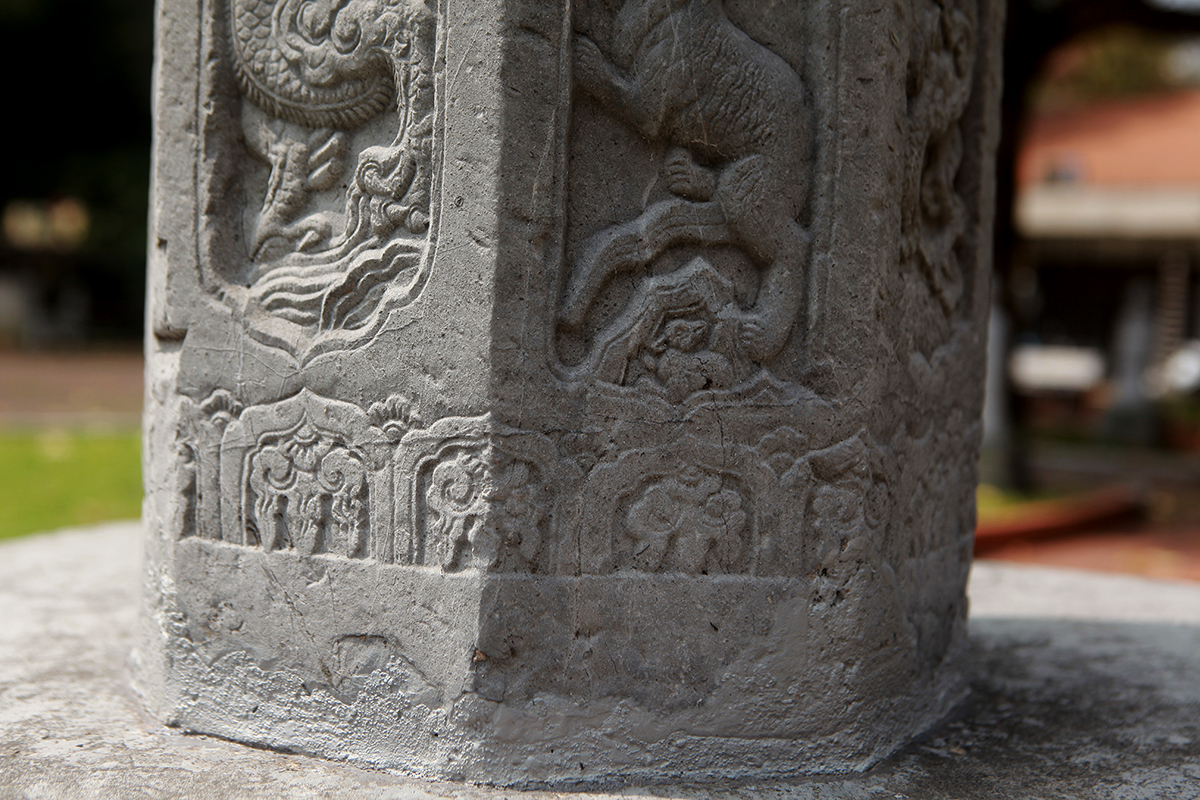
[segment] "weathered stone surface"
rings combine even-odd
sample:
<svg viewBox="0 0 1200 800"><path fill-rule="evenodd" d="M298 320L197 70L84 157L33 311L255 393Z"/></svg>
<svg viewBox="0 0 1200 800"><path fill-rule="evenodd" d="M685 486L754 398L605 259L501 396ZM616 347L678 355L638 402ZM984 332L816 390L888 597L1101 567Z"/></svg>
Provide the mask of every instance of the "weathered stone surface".
<svg viewBox="0 0 1200 800"><path fill-rule="evenodd" d="M1195 800L1200 780L1200 585L977 562L970 582L972 650L977 654L972 696L959 717L865 773L788 782L656 786L610 793L530 792L527 800L597 800L658 797L685 800L1000 800L1007 798L1094 800ZM0 543L0 718L0 798L134 798L287 800L513 800L513 791L422 781L345 764L259 749L167 729L144 715L128 690L126 665L137 622L136 580L142 529L134 522Z"/></svg>
<svg viewBox="0 0 1200 800"><path fill-rule="evenodd" d="M662 778L754 777L866 767L939 719L959 700L981 395L998 24L998 0L862 0L781 5L760 0L489 0L227 0L208 5L161 3L147 407L148 573L137 685L156 715L187 730L443 777L511 784Z"/></svg>

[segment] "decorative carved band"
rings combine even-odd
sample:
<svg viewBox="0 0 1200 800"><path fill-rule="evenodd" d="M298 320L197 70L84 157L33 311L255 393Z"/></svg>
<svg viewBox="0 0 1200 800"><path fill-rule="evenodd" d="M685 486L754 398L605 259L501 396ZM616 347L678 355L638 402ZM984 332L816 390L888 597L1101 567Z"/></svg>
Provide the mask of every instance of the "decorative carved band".
<svg viewBox="0 0 1200 800"><path fill-rule="evenodd" d="M244 409L228 392L217 392L200 404L187 400L179 437L181 534L304 557L337 557L440 569L535 574L602 574L625 571L701 574L798 574L820 560L816 544L880 529L885 518L876 495L886 479L863 434L817 452L792 428L780 428L752 447L687 435L672 445L606 454L576 435L557 444L549 437L496 424L490 416L443 418L425 427L412 401L398 395L365 410L304 391L284 401Z"/></svg>

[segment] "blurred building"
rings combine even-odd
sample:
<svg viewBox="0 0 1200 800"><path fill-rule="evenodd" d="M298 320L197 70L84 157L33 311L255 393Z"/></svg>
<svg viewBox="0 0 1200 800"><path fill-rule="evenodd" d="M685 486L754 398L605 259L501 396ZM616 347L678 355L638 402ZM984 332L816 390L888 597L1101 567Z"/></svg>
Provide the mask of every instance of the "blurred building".
<svg viewBox="0 0 1200 800"><path fill-rule="evenodd" d="M1160 387L1153 385L1163 366L1189 339L1200 339L1200 90L1190 89L1143 97L1099 102L1033 116L1018 155L1015 224L1020 237L1009 282L1016 302L1027 304L1023 372L1032 383L1022 388L1036 395L1040 378L1063 395L1064 379L1079 376L1070 389L1078 396L1109 378L1103 398L1090 398L1100 409L1141 404ZM1056 364L1040 365L1038 349ZM1103 371L1094 368L1098 356L1107 366Z"/></svg>
<svg viewBox="0 0 1200 800"><path fill-rule="evenodd" d="M3 131L9 157L0 173L0 347L72 347L94 341L131 345L139 341L143 312L150 133L150 79L153 56L154 0L0 0L0 61L10 122Z"/></svg>

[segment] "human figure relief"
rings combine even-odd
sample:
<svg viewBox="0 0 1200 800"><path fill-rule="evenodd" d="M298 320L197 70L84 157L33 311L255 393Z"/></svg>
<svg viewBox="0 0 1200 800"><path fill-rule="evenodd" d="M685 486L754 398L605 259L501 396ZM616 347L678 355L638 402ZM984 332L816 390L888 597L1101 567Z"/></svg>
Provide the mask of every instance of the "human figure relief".
<svg viewBox="0 0 1200 800"><path fill-rule="evenodd" d="M736 245L763 271L757 296L751 308L729 310L737 319L740 343L747 357L759 362L777 354L789 336L802 301L802 276L808 260L810 236L801 223L806 210L812 147L805 87L793 67L731 23L720 0L628 0L615 17L611 57L606 57L592 39L577 34L573 43L576 86L649 140L670 144L664 167L671 198L654 203L638 217L596 233L585 243L573 269L560 311L560 322L566 330L581 327L599 293L613 275L642 269L669 248L683 244Z"/></svg>

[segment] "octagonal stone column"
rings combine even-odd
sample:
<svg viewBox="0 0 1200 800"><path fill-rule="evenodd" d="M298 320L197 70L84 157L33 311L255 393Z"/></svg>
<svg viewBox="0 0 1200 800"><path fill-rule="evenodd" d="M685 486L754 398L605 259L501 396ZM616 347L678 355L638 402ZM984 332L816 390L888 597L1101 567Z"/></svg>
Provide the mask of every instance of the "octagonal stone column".
<svg viewBox="0 0 1200 800"><path fill-rule="evenodd" d="M151 710L170 725L245 742L444 778L521 785L788 775L864 768L938 721L964 696L965 581L970 560L982 388L1001 3L997 0L574 0L213 0L161 2L147 350L145 600L135 682Z"/></svg>

